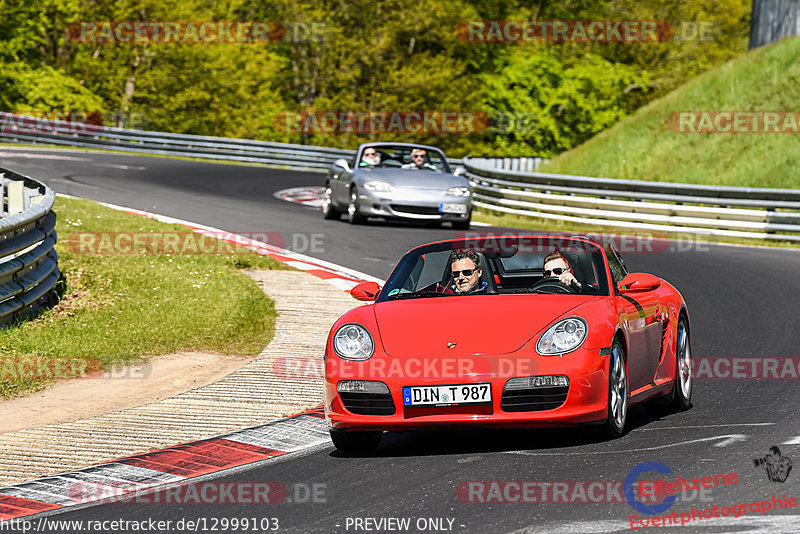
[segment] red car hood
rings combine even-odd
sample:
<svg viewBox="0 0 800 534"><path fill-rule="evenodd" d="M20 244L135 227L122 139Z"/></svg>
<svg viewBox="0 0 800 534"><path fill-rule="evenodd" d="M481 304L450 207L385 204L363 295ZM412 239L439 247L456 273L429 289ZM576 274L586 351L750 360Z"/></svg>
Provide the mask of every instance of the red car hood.
<svg viewBox="0 0 800 534"><path fill-rule="evenodd" d="M383 346L387 354L395 356L460 356L510 353L519 349L541 330L569 311L591 300L592 296L560 295L478 295L425 298L379 303L373 306ZM448 349L447 343L456 343L455 347Z"/></svg>

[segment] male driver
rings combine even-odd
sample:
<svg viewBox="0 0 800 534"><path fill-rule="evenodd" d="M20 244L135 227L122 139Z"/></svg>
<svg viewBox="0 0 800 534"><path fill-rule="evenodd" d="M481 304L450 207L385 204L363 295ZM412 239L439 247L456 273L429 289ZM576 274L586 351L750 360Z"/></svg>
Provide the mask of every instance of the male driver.
<svg viewBox="0 0 800 534"><path fill-rule="evenodd" d="M381 160L380 157L375 148L371 147L368 147L364 149L362 156L362 160L360 163L360 167L373 167L379 165Z"/></svg>
<svg viewBox="0 0 800 534"><path fill-rule="evenodd" d="M579 289L582 287L573 274L572 269L568 261L558 252L553 252L544 259L543 273L545 278L556 277L558 281L567 286L573 286Z"/></svg>
<svg viewBox="0 0 800 534"><path fill-rule="evenodd" d="M402 165L401 168L406 169L410 169L421 170L425 169L429 170L438 171L438 169L433 165L426 161L427 157L424 149L413 148L411 154L412 162Z"/></svg>
<svg viewBox="0 0 800 534"><path fill-rule="evenodd" d="M454 250L450 256L451 275L453 282L449 289L455 293L460 294L464 294L483 293L487 286L487 283L481 281L482 270L478 254L472 251Z"/></svg>

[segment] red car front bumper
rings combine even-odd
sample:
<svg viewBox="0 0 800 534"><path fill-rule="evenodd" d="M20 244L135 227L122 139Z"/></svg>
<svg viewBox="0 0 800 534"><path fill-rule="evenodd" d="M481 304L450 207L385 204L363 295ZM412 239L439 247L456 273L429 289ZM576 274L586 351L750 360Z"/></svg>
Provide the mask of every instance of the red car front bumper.
<svg viewBox="0 0 800 534"><path fill-rule="evenodd" d="M398 359L376 354L369 360L362 362L349 362L330 354L326 359L326 369L324 398L325 414L332 429L401 431L439 427L486 426L503 427L529 427L562 426L602 421L607 417L609 356L598 349L581 349L562 356L514 355L461 357L448 368L440 366L425 367L421 362L411 366L413 359ZM524 411L510 411L503 408L504 387L511 378L548 375L565 375L569 381L565 401L555 408ZM466 384L491 383L491 403L448 406L408 407L403 403L403 387L416 386ZM353 402L344 400L336 388L341 380L383 382L388 388L392 404L385 397L382 402L390 409L393 403L395 413L388 415L352 412Z"/></svg>

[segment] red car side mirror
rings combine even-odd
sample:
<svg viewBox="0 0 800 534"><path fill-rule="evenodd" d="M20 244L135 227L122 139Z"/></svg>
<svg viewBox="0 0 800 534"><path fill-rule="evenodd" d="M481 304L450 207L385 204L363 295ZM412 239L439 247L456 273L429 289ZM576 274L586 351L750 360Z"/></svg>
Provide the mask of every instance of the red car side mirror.
<svg viewBox="0 0 800 534"><path fill-rule="evenodd" d="M351 289L351 295L356 299L362 301L375 301L381 288L376 282L364 282L359 284Z"/></svg>
<svg viewBox="0 0 800 534"><path fill-rule="evenodd" d="M660 285L661 281L658 277L648 273L630 273L623 278L617 285L622 294L649 291L656 289Z"/></svg>

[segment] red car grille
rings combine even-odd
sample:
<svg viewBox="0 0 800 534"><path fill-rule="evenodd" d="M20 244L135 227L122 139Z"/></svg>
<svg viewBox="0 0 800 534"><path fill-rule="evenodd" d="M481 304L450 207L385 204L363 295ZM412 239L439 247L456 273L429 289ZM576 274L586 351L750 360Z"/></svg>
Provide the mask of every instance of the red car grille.
<svg viewBox="0 0 800 534"><path fill-rule="evenodd" d="M560 407L566 400L569 386L555 386L553 387L544 387L504 391L501 400L501 409L506 412L540 411L554 409Z"/></svg>
<svg viewBox="0 0 800 534"><path fill-rule="evenodd" d="M392 415L396 412L393 400L390 393L383 394L354 392L340 392L339 395L345 408L352 413L362 415Z"/></svg>

